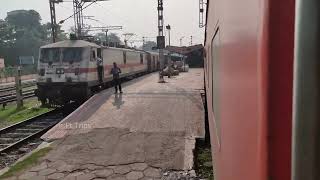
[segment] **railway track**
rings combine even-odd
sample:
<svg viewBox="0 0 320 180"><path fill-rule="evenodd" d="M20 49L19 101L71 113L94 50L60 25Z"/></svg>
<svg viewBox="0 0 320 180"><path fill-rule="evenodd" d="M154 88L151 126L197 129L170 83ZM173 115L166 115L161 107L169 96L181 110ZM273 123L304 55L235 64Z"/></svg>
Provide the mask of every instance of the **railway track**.
<svg viewBox="0 0 320 180"><path fill-rule="evenodd" d="M14 86L6 86L8 87L4 87L0 88L0 104L1 104L5 106L8 103L17 101L16 100L16 87ZM23 99L30 98L35 96L34 92L36 89L36 82L34 81L30 82L27 82L22 84L22 90L23 88L22 96L23 94Z"/></svg>
<svg viewBox="0 0 320 180"><path fill-rule="evenodd" d="M13 91L17 90L16 89L15 85L12 85L10 86L1 87L0 85L0 94L3 93ZM26 82L22 84L22 88L26 88L31 87L36 85L36 82L34 81L30 82Z"/></svg>
<svg viewBox="0 0 320 180"><path fill-rule="evenodd" d="M16 101L16 93L14 93L10 94L0 95L0 104L3 104L12 102ZM35 96L35 92L34 94L35 89L31 89L23 91L23 99L30 98Z"/></svg>
<svg viewBox="0 0 320 180"><path fill-rule="evenodd" d="M62 120L76 109L80 104L72 103L56 109L47 113L37 116L16 124L10 126L2 129L0 129L0 170L11 165L26 154L36 148L43 142L40 137L45 133L51 128Z"/></svg>
<svg viewBox="0 0 320 180"><path fill-rule="evenodd" d="M35 138L39 137L48 130L59 122L66 116L64 112L60 109L57 109L41 115L40 115L22 122L13 125L0 130L0 154L7 153L17 148L28 141Z"/></svg>

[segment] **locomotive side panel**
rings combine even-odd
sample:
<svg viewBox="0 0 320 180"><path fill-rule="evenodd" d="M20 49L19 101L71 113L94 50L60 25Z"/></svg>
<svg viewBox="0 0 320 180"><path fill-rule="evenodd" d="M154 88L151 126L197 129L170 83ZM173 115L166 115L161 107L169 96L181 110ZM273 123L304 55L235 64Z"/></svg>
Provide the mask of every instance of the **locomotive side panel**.
<svg viewBox="0 0 320 180"><path fill-rule="evenodd" d="M115 49L103 49L103 53L104 69L104 77L107 81L112 79L111 71L114 62L118 64L119 66L124 63L124 56L125 56L123 51Z"/></svg>

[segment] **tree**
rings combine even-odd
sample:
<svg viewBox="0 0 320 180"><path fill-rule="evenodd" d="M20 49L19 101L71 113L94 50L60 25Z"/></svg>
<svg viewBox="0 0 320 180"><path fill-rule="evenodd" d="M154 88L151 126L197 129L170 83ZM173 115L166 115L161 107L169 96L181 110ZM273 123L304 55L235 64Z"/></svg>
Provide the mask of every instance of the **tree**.
<svg viewBox="0 0 320 180"><path fill-rule="evenodd" d="M40 15L37 11L33 10L16 10L14 11L8 12L8 14L6 18L6 21L10 24L14 25L16 29L21 29L19 28L28 29L40 29L41 25L40 20L41 22L41 18Z"/></svg>
<svg viewBox="0 0 320 180"><path fill-rule="evenodd" d="M120 38L117 34L113 33L109 33L107 37L109 45L113 46L121 44L122 42ZM96 41L99 42L105 43L106 41L105 33L98 33L94 35Z"/></svg>
<svg viewBox="0 0 320 180"><path fill-rule="evenodd" d="M52 42L52 32L51 23L48 22L48 23L42 25L43 27L46 32L46 42L48 43ZM60 41L68 39L67 38L67 33L65 33L65 31L61 29L61 25L56 25L56 33L57 37L56 41Z"/></svg>
<svg viewBox="0 0 320 180"><path fill-rule="evenodd" d="M17 64L18 56L34 56L36 60L38 56L39 47L43 45L51 42L51 23L41 24L41 19L40 15L37 11L33 10L16 10L14 11L8 12L7 16L4 20L0 20L0 56L4 57L6 65L13 65ZM58 40L66 39L66 35L59 25L57 29Z"/></svg>
<svg viewBox="0 0 320 180"><path fill-rule="evenodd" d="M4 54L6 64L15 65L17 62L18 56L34 56L36 59L38 56L38 51L39 47L45 43L46 37L46 32L40 23L41 19L39 13L33 10L15 10L15 11L8 12L7 18L6 16L5 21L8 24L9 32L13 32L7 38L10 42L10 46L4 47L2 48L7 50ZM0 39L5 38L5 36L1 35Z"/></svg>
<svg viewBox="0 0 320 180"><path fill-rule="evenodd" d="M0 20L0 49L5 48L3 47L8 47L13 44L15 40L14 37L14 32L15 34L13 27L5 21L1 19Z"/></svg>
<svg viewBox="0 0 320 180"><path fill-rule="evenodd" d="M157 43L153 41L147 41L142 47L141 45L141 49L145 50L146 51L151 51L153 47L156 47L157 45Z"/></svg>
<svg viewBox="0 0 320 180"><path fill-rule="evenodd" d="M101 42L105 42L106 40L106 38L105 33L98 33L94 35L96 41Z"/></svg>

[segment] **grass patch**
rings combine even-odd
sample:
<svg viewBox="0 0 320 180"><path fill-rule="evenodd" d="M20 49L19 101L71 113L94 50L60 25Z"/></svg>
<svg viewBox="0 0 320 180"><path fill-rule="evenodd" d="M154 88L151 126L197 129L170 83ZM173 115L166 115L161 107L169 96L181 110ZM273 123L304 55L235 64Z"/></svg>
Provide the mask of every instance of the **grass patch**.
<svg viewBox="0 0 320 180"><path fill-rule="evenodd" d="M10 168L7 172L0 176L0 179L11 177L15 175L19 175L17 174L39 163L39 160L40 158L45 156L52 148L51 147L47 147L42 149L34 153L28 157L24 160L20 162L19 162Z"/></svg>
<svg viewBox="0 0 320 180"><path fill-rule="evenodd" d="M214 175L212 163L211 146L202 144L198 146L196 150L196 157L195 155L196 161L196 171L198 176L200 176L200 178L204 178L209 180L213 180L214 179Z"/></svg>
<svg viewBox="0 0 320 180"><path fill-rule="evenodd" d="M51 108L41 107L40 103L36 100L25 100L24 103L24 107L17 109L15 104L13 104L7 105L5 109L1 108L0 111L0 128L3 128L11 125L25 120L42 114L52 110Z"/></svg>

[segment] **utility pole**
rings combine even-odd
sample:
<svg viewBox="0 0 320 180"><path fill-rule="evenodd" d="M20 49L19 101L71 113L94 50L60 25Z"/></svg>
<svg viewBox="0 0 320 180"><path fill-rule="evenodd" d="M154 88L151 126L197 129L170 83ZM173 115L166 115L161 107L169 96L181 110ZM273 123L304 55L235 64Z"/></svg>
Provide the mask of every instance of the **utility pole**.
<svg viewBox="0 0 320 180"><path fill-rule="evenodd" d="M51 26L52 42L55 43L56 41L57 35L57 31L56 33L57 30L56 27L57 29L56 16L55 7L55 3L59 3L63 1L61 0L49 0L50 11L51 19Z"/></svg>
<svg viewBox="0 0 320 180"><path fill-rule="evenodd" d="M180 45L182 48L182 41L184 37L183 35L180 39Z"/></svg>
<svg viewBox="0 0 320 180"><path fill-rule="evenodd" d="M134 33L125 33L123 34L124 38L125 46L127 49L128 45L128 41L131 37L135 35Z"/></svg>
<svg viewBox="0 0 320 180"><path fill-rule="evenodd" d="M82 0L73 0L73 5L74 13L73 18L74 16L74 25L76 34L78 38L82 36L83 19L82 11L82 7L84 3L82 3Z"/></svg>
<svg viewBox="0 0 320 180"><path fill-rule="evenodd" d="M207 4L203 1L205 0L199 0L199 28L201 28L205 27L206 23L205 25L205 21L204 16L205 18L204 12L204 8L205 10L204 5Z"/></svg>
<svg viewBox="0 0 320 180"><path fill-rule="evenodd" d="M193 42L193 36L190 36L190 46L192 46Z"/></svg>
<svg viewBox="0 0 320 180"><path fill-rule="evenodd" d="M49 0L50 8L51 20L52 40L54 43L56 40L57 34L56 30L57 26L56 20L55 3L61 3L65 1L66 2L72 2L73 4L73 15L72 15L67 18L63 20L59 21L59 25L60 24L64 23L67 19L74 18L74 24L75 32L77 37L80 38L82 37L82 30L84 26L84 21L83 10L85 9L94 3L95 3L98 1L109 1L107 0L74 0L70 1L60 0ZM84 4L91 2L89 3L92 3L88 5L84 7L83 8Z"/></svg>
<svg viewBox="0 0 320 180"><path fill-rule="evenodd" d="M171 26L169 25L167 25L166 28L168 31L168 35L169 45L170 47L171 41L170 36Z"/></svg>
<svg viewBox="0 0 320 180"><path fill-rule="evenodd" d="M17 109L19 109L23 107L23 97L22 90L21 75L21 70L20 65L17 69L17 73L15 79L16 91Z"/></svg>
<svg viewBox="0 0 320 180"><path fill-rule="evenodd" d="M144 47L145 43L145 37L142 37L143 46L141 47Z"/></svg>
<svg viewBox="0 0 320 180"><path fill-rule="evenodd" d="M161 83L165 82L163 78L162 73L164 66L164 54L163 50L165 47L165 38L163 34L164 19L163 16L163 0L158 0L158 8L157 6L158 14L158 30L157 45L159 50L160 68L160 72L159 83Z"/></svg>
<svg viewBox="0 0 320 180"><path fill-rule="evenodd" d="M106 39L105 41L105 45L107 46L109 45L108 38L108 32L112 30L120 30L124 27L122 26L107 26L105 27L89 27L91 28L87 31L100 31L100 30L104 32L105 32Z"/></svg>

